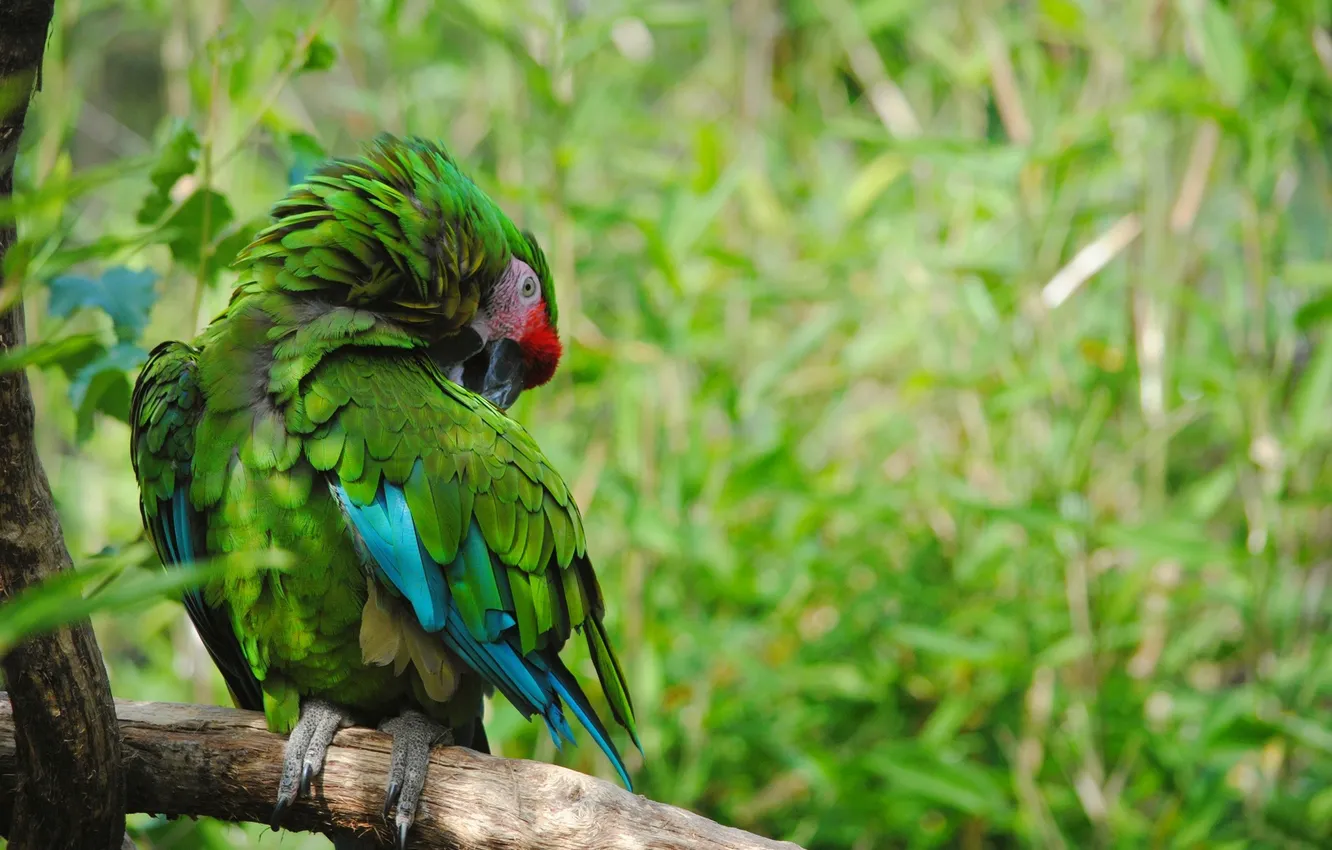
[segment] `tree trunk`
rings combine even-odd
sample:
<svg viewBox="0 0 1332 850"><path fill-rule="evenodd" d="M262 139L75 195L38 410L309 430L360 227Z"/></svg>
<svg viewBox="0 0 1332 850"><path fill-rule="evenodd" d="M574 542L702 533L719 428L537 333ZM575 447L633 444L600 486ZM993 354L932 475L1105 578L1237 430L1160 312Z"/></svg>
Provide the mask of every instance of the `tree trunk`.
<svg viewBox="0 0 1332 850"><path fill-rule="evenodd" d="M120 741L105 667L89 623L85 621L21 643L2 662L13 707L19 783L12 810L0 810L0 829L8 835L10 850L112 850L123 847L125 799ZM34 404L24 371L0 374L0 602L60 570L72 569L49 486L34 444ZM54 0L0 0L0 200L12 194L14 163L29 101L37 83ZM25 342L22 301L0 317L0 354ZM13 222L0 221L0 271L9 269L4 260L17 237ZM16 276L5 273L1 289L20 285Z"/></svg>

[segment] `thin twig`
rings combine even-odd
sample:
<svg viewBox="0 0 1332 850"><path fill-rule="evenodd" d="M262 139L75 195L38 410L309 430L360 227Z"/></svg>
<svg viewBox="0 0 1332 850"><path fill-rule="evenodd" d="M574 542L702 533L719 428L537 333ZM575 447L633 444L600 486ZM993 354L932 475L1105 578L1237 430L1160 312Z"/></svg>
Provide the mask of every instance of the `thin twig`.
<svg viewBox="0 0 1332 850"><path fill-rule="evenodd" d="M237 136L231 147L216 158L214 168L220 171L242 149L251 135L280 96L283 90L293 76L305 63L309 48L318 36L323 23L333 10L336 0L327 0L320 12L312 19L295 46L287 63L278 73L273 82L262 98L253 116Z"/></svg>
<svg viewBox="0 0 1332 850"><path fill-rule="evenodd" d="M1055 309L1070 297L1079 287L1103 268L1126 248L1143 230L1138 214L1128 214L1120 219L1098 238L1083 248L1062 268L1051 279L1042 290L1042 300L1048 309Z"/></svg>
<svg viewBox="0 0 1332 850"><path fill-rule="evenodd" d="M830 21L839 36L855 77L868 94L872 108L890 134L899 139L912 139L921 135L922 127L906 96L889 74L880 55L861 24L856 9L846 0L828 0Z"/></svg>

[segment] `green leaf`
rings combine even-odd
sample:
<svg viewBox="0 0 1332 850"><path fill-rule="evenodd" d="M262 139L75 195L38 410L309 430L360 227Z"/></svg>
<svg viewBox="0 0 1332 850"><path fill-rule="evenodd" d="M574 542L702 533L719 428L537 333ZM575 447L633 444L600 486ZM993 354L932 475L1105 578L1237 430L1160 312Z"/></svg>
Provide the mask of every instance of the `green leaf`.
<svg viewBox="0 0 1332 850"><path fill-rule="evenodd" d="M261 220L252 220L233 226L219 239L205 265L205 278L210 282L214 281L218 273L232 265L240 251L250 244L259 230L265 222Z"/></svg>
<svg viewBox="0 0 1332 850"><path fill-rule="evenodd" d="M1302 331L1307 332L1316 326L1327 322L1332 316L1332 295L1325 295L1311 300L1301 305L1297 311L1294 320L1296 327Z"/></svg>
<svg viewBox="0 0 1332 850"><path fill-rule="evenodd" d="M1220 509L1235 489L1239 476L1234 466L1226 465L1200 477L1180 492L1179 498L1192 519L1198 521L1209 521Z"/></svg>
<svg viewBox="0 0 1332 850"><path fill-rule="evenodd" d="M157 279L157 273L149 269L135 271L122 266L117 266L106 270L97 281L78 275L68 275L57 277L49 283L50 295L49 309L54 316L66 316L78 309L86 307L99 307L111 317L118 340L124 342L137 339L147 323L149 314L156 299L154 285Z"/></svg>
<svg viewBox="0 0 1332 850"><path fill-rule="evenodd" d="M1062 531L1086 531L1086 523L1074 517L1064 516L1057 511L1040 505L1017 505L1013 506L994 504L962 487L950 487L950 496L957 505L974 509L997 521L1011 522L1033 533L1049 535Z"/></svg>
<svg viewBox="0 0 1332 850"><path fill-rule="evenodd" d="M887 152L866 165L849 185L843 200L843 212L847 220L853 221L862 217L888 188L910 169L910 160L897 152Z"/></svg>
<svg viewBox="0 0 1332 850"><path fill-rule="evenodd" d="M1260 748L1269 741L1279 735L1280 731L1274 722L1248 711L1239 711L1229 706L1217 713L1221 716L1217 718L1207 731L1204 738L1209 752L1214 755L1248 751Z"/></svg>
<svg viewBox="0 0 1332 850"><path fill-rule="evenodd" d="M42 263L43 277L49 280L63 273L68 273L80 264L105 262L107 258L124 252L137 251L143 247L151 235L141 232L132 234L103 234L88 242L60 247L53 251L48 258Z"/></svg>
<svg viewBox="0 0 1332 850"><path fill-rule="evenodd" d="M1291 739L1327 757L1332 757L1332 729L1312 719L1291 714L1283 714L1276 719L1275 724Z"/></svg>
<svg viewBox="0 0 1332 850"><path fill-rule="evenodd" d="M1282 279L1293 288L1308 289L1325 289L1332 288L1332 262L1307 261L1292 261L1285 267Z"/></svg>
<svg viewBox="0 0 1332 850"><path fill-rule="evenodd" d="M1216 88L1223 102L1231 106L1237 105L1246 95L1249 82L1249 68L1240 30L1230 12L1215 0L1207 0L1202 7L1199 23L1199 34L1201 42L1201 60L1204 72Z"/></svg>
<svg viewBox="0 0 1332 850"><path fill-rule="evenodd" d="M1233 562L1236 556L1231 548L1208 537L1205 529L1200 528L1192 521L1162 520L1130 526L1126 525L1108 524L1097 527L1096 532L1102 544L1132 550L1144 561L1175 560L1185 565L1197 565Z"/></svg>
<svg viewBox="0 0 1332 850"><path fill-rule="evenodd" d="M70 382L74 381L81 371L90 364L106 355L108 346L98 342L88 347L70 351L67 355L55 362Z"/></svg>
<svg viewBox="0 0 1332 850"><path fill-rule="evenodd" d="M1040 0L1038 7L1042 17L1045 21L1064 33L1073 34L1081 31L1085 15L1078 3L1073 0Z"/></svg>
<svg viewBox="0 0 1332 850"><path fill-rule="evenodd" d="M69 392L77 417L77 439L81 442L91 436L94 416L99 411L128 423L131 389L128 374L146 360L146 352L131 343L119 343L81 369L73 379Z"/></svg>
<svg viewBox="0 0 1332 850"><path fill-rule="evenodd" d="M878 760L877 770L890 784L889 793L914 795L969 814L999 820L1006 819L1009 807L1001 786L984 767L967 761L949 762L922 754L885 751Z"/></svg>
<svg viewBox="0 0 1332 850"><path fill-rule="evenodd" d="M171 205L170 192L180 178L193 172L196 167L200 144L197 134L190 125L179 119L170 127L167 139L150 174L154 189L144 200L137 216L139 224L150 224L158 219Z"/></svg>
<svg viewBox="0 0 1332 850"><path fill-rule="evenodd" d="M121 180L147 168L153 161L150 156L118 159L107 165L84 169L75 174L63 176L54 176L40 185L10 197L0 198L0 221L11 220L19 216L37 215L46 205L68 205L72 201L108 184Z"/></svg>
<svg viewBox="0 0 1332 850"><path fill-rule="evenodd" d="M993 643L969 639L955 634L925 626L902 624L892 629L893 638L896 643L921 651L936 653L944 657L964 660L976 663L984 663L992 660L998 656L1000 648Z"/></svg>
<svg viewBox="0 0 1332 850"><path fill-rule="evenodd" d="M1290 424L1288 435L1294 451L1301 452L1327 435L1329 423L1327 412L1332 402L1332 340L1324 339L1318 343L1304 372L1300 377L1290 405Z"/></svg>
<svg viewBox="0 0 1332 850"><path fill-rule="evenodd" d="M299 68L298 73L316 72L327 70L335 64L337 57L337 51L335 47L321 36L316 35L311 41L307 50L303 65Z"/></svg>
<svg viewBox="0 0 1332 850"><path fill-rule="evenodd" d="M129 569L153 558L152 548L147 544L136 544L110 556L93 558L88 566L59 572L0 605L0 657L23 639L87 617L96 612L131 609L198 585L223 574L249 573L263 569L285 569L293 562L290 553L277 549L235 554L190 565L148 572Z"/></svg>
<svg viewBox="0 0 1332 850"><path fill-rule="evenodd" d="M214 240L235 219L231 207L225 196L215 190L202 188L195 191L161 226L161 231L174 259L189 268L197 268L203 259L202 252L205 245L215 251ZM217 269L214 263L204 262L205 275Z"/></svg>
<svg viewBox="0 0 1332 850"><path fill-rule="evenodd" d="M55 364L61 364L74 360L89 351L100 347L96 334L78 334L67 337L28 345L21 348L0 354L0 374L19 370L31 366L43 367Z"/></svg>

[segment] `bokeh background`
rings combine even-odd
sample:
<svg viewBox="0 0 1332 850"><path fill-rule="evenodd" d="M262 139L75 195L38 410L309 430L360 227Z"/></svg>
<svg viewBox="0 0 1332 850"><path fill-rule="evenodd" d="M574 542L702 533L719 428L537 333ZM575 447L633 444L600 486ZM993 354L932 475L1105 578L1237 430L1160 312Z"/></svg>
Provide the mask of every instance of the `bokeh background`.
<svg viewBox="0 0 1332 850"><path fill-rule="evenodd" d="M325 153L347 154L382 129L440 137L513 217L540 234L556 273L567 359L556 379L514 408L570 483L582 508L640 718L647 758L630 763L643 794L812 848L963 847L1332 847L1332 639L1329 630L1332 257L1327 246L1332 205L1332 8L1318 0L713 0L326 0L62 0L19 164L21 249L9 266L5 294L27 298L42 452L76 563L115 557L141 535L123 409L141 353L162 339L188 337L220 309L235 278L225 267L288 184ZM117 697L226 703L225 691L176 602L164 599L94 618ZM140 848L327 848L325 839L252 827L132 818ZM490 738L503 755L555 759L550 743L506 705L495 705ZM586 743L561 762L609 778L606 762Z"/></svg>

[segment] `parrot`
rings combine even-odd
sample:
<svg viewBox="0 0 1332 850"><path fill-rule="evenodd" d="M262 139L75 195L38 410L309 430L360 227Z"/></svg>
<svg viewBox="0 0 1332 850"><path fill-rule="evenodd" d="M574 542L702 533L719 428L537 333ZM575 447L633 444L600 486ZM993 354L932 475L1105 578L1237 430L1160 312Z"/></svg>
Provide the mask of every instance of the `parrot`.
<svg viewBox="0 0 1332 850"><path fill-rule="evenodd" d="M609 729L559 654L574 632L581 633L611 715L642 752L626 679L604 624L605 602L587 550L582 518L568 487L524 428L505 413L521 393L549 382L562 356L552 276L533 234L517 228L437 141L384 134L356 156L325 161L272 207L271 221L236 258L238 282L222 312L191 342L169 340L154 347L136 380L131 399L131 455L146 533L166 566L277 547L293 555L287 570L225 569L182 595L187 613L238 707L263 712L269 730L288 736L273 821L312 786L339 727L373 725L393 736L384 814L398 848L404 848L423 789L431 745L454 743L489 752L481 722L483 699L497 690L528 718L540 717L557 746L574 740L570 714L604 753L627 789L633 785Z"/></svg>

